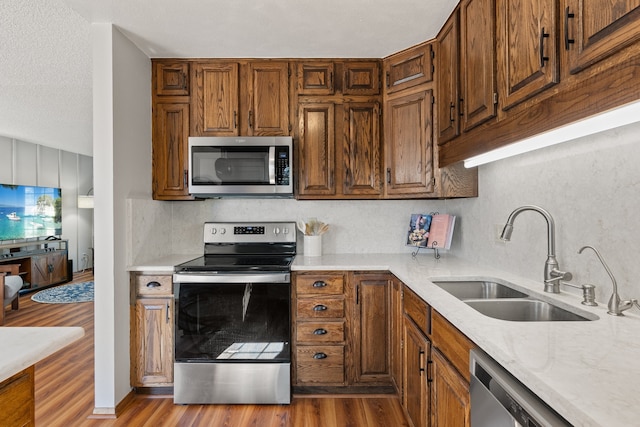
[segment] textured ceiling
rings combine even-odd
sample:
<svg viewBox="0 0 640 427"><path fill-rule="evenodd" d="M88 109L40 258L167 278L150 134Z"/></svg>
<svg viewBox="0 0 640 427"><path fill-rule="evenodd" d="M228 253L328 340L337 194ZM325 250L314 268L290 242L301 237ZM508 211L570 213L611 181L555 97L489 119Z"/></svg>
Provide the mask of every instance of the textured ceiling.
<svg viewBox="0 0 640 427"><path fill-rule="evenodd" d="M11 137L43 145L88 155L92 154L92 79L91 70L92 62L90 24L60 0L0 0L0 135Z"/></svg>
<svg viewBox="0 0 640 427"><path fill-rule="evenodd" d="M318 57L381 58L434 37L455 6L457 0L140 0L0 0L0 134L44 145L90 155L92 151L91 42L91 22L112 22L144 52L150 57L285 57L293 58Z"/></svg>

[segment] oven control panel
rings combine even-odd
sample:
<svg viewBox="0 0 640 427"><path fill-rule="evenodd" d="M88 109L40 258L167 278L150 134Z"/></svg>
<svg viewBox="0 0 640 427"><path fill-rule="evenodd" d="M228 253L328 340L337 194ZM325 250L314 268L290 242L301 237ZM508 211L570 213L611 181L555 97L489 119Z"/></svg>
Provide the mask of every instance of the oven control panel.
<svg viewBox="0 0 640 427"><path fill-rule="evenodd" d="M204 243L265 243L296 242L296 227L295 222L262 222L258 223L220 222L206 222L204 225Z"/></svg>

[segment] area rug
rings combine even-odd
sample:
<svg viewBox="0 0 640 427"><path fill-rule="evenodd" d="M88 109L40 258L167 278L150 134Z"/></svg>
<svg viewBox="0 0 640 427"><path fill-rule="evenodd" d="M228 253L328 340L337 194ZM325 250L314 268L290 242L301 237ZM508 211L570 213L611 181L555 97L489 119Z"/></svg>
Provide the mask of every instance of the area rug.
<svg viewBox="0 0 640 427"><path fill-rule="evenodd" d="M85 302L94 301L94 282L92 281L81 283L57 286L40 291L35 294L30 298L34 301L40 303L59 304Z"/></svg>

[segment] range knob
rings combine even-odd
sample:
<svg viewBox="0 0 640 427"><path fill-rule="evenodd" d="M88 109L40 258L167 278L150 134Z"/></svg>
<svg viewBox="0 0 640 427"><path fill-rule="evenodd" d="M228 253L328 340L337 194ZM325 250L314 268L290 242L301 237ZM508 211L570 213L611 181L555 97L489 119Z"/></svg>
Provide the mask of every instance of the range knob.
<svg viewBox="0 0 640 427"><path fill-rule="evenodd" d="M281 234L280 233L281 231L279 227L275 227L273 231L275 235Z"/></svg>
<svg viewBox="0 0 640 427"><path fill-rule="evenodd" d="M217 229L215 228L211 228L210 230L211 234L215 235L216 233L217 235Z"/></svg>
<svg viewBox="0 0 640 427"><path fill-rule="evenodd" d="M221 228L220 230L220 234L224 235L225 233L226 235L226 230L225 228Z"/></svg>

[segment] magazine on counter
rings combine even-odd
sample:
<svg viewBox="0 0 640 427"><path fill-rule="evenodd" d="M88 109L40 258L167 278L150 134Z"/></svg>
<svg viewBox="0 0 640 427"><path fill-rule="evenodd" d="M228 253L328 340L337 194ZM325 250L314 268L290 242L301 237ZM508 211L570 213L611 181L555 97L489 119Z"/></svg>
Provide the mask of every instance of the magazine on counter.
<svg viewBox="0 0 640 427"><path fill-rule="evenodd" d="M406 243L407 246L430 248L450 249L456 217L454 215L434 213L428 214L412 214L410 220Z"/></svg>

